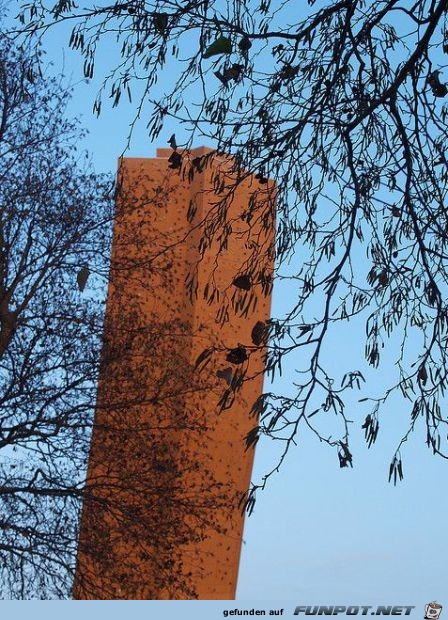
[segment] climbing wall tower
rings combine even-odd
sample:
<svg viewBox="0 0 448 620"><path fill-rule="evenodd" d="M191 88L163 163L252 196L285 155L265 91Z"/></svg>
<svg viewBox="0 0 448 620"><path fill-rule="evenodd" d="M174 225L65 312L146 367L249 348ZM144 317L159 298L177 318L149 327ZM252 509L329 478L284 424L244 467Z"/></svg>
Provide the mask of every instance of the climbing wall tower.
<svg viewBox="0 0 448 620"><path fill-rule="evenodd" d="M117 199L99 386L80 528L74 599L232 599L235 595L244 517L240 500L250 483L257 412L254 404L262 393L268 335L274 259L275 185L264 176L232 172L232 161L203 147L174 155L171 149L158 149L156 159L124 158L119 163Z"/></svg>

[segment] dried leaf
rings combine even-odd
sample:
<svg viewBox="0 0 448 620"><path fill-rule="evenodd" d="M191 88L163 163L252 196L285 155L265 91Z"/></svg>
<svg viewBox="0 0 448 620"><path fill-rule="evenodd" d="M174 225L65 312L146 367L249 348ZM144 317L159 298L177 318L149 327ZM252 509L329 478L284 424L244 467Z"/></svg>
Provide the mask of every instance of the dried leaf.
<svg viewBox="0 0 448 620"><path fill-rule="evenodd" d="M250 290L251 286L252 286L250 278L248 275L242 275L237 277L233 280L232 284L238 288L245 290Z"/></svg>
<svg viewBox="0 0 448 620"><path fill-rule="evenodd" d="M153 24L157 32L161 34L163 34L166 29L168 25L168 14L164 13L157 13L153 14Z"/></svg>
<svg viewBox="0 0 448 620"><path fill-rule="evenodd" d="M87 283L90 273L90 271L88 267L84 265L79 271L77 275L77 282L80 292L83 292Z"/></svg>
<svg viewBox="0 0 448 620"><path fill-rule="evenodd" d="M226 357L227 361L233 364L241 364L245 362L248 358L248 356L245 347L239 346L230 350Z"/></svg>
<svg viewBox="0 0 448 620"><path fill-rule="evenodd" d="M427 82L431 89L434 96L442 98L448 94L448 89L447 85L440 82L440 71L437 70L430 73L427 79Z"/></svg>
<svg viewBox="0 0 448 620"><path fill-rule="evenodd" d="M386 270L384 270L379 274L378 279L378 281L381 286L385 286L388 284L389 280L388 275Z"/></svg>
<svg viewBox="0 0 448 620"><path fill-rule="evenodd" d="M174 133L173 133L168 141L168 143L173 150L176 150L177 148L176 138Z"/></svg>
<svg viewBox="0 0 448 620"><path fill-rule="evenodd" d="M212 43L203 54L203 58L207 59L213 56L223 54L232 54L232 45L231 40L224 36L220 36L217 40Z"/></svg>
<svg viewBox="0 0 448 620"><path fill-rule="evenodd" d="M174 151L171 155L168 160L169 164L169 168L174 169L180 169L181 167L182 162L182 158L180 154L178 152Z"/></svg>
<svg viewBox="0 0 448 620"><path fill-rule="evenodd" d="M267 327L264 321L257 321L252 330L251 334L251 338L254 345L259 346L267 340Z"/></svg>
<svg viewBox="0 0 448 620"><path fill-rule="evenodd" d="M228 367L222 370L218 370L216 374L218 378L220 378L224 379L227 383L229 385L231 384L232 376L233 372L231 367Z"/></svg>
<svg viewBox="0 0 448 620"><path fill-rule="evenodd" d="M424 386L426 384L428 377L428 375L426 369L424 365L422 365L419 369L418 374L418 378Z"/></svg>
<svg viewBox="0 0 448 620"><path fill-rule="evenodd" d="M252 44L248 36L244 35L240 41L239 40L238 46L241 51L244 52L248 51L252 46Z"/></svg>

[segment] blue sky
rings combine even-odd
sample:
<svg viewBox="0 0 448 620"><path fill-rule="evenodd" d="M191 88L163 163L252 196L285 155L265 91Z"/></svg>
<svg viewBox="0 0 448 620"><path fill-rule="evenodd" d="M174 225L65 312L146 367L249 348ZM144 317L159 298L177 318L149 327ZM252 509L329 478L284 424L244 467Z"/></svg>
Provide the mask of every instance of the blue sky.
<svg viewBox="0 0 448 620"><path fill-rule="evenodd" d="M419 610L432 599L448 606L447 570L448 544L445 525L448 518L448 500L445 492L448 462L434 457L423 442L423 430L409 441L403 450L405 479L395 488L387 482L389 463L406 424L409 412L402 400L392 400L386 410L376 445L369 451L365 446L361 426L369 408L356 400L367 393L353 394L348 410L352 421L353 469L340 469L335 452L318 443L314 437L304 432L279 474L273 477L268 488L259 495L255 512L246 522L237 597L241 606L246 601L280 600L293 601L297 604L368 604L417 605L415 617L423 617ZM92 115L92 107L99 83L86 84L82 78L82 62L77 53L66 48L67 29L54 29L44 38L44 45L56 71L63 70L75 85L74 97L68 107L68 113L79 117L91 133L82 146L90 151L97 170L115 172L117 160L125 146L134 107L125 103L115 110L105 109L98 120ZM365 330L363 324L350 324L334 336L326 351L328 365L337 371L341 356L353 358L355 366L369 378L368 395L380 395L383 383L394 371L392 356L374 373L363 360ZM152 157L174 130L181 137L182 130L169 122L157 144L150 144L142 122L136 129L127 155ZM288 284L282 283L274 288L272 315L280 318L291 305L294 292ZM263 474L271 462L274 447L261 441L256 455L254 480ZM295 364L300 364L300 359L290 358L285 366L284 376L275 385L276 392L291 389ZM115 54L112 47L101 51L110 58ZM300 250L295 260L300 261Z"/></svg>

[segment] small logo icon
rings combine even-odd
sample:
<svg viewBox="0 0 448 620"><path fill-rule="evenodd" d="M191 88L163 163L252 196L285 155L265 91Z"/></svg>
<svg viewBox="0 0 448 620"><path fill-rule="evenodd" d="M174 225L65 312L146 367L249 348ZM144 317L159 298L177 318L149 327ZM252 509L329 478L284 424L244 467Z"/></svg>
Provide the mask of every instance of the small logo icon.
<svg viewBox="0 0 448 620"><path fill-rule="evenodd" d="M428 620L438 620L439 617L442 610L442 606L436 602L432 602L432 603L425 605L425 614L424 618Z"/></svg>

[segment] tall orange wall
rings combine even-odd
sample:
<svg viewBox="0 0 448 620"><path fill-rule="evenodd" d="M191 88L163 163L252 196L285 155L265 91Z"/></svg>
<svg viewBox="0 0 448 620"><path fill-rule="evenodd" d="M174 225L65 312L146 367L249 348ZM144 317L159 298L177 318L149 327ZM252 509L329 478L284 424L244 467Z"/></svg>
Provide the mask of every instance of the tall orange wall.
<svg viewBox="0 0 448 620"><path fill-rule="evenodd" d="M250 335L255 324L269 319L274 249L275 216L272 183L260 183L251 174L239 185L228 207L218 206L222 194L213 193L213 178L219 170L228 183L229 160L216 156L189 178L184 174L193 159L207 155L210 149L200 148L183 154L183 171L169 168L170 149L159 149L155 159L126 158L119 161L120 190L118 194L106 312L104 342L97 403L82 515L74 590L74 599L231 599L235 596L244 518L237 501L249 486L254 453L252 448L246 450L245 437L258 421L249 415L253 403L262 392L265 346L255 345ZM210 249L201 258L201 239L220 208L221 220ZM241 364L226 360L230 350L242 345L249 358ZM249 274L250 291L233 285L235 276ZM229 381L235 383L244 370L246 379L233 395ZM223 249L219 236L225 225L231 232ZM212 347L211 353L195 368L199 354ZM193 273L195 279L191 296L187 285ZM228 389L228 401L221 400Z"/></svg>

